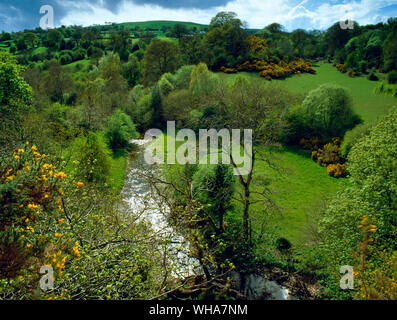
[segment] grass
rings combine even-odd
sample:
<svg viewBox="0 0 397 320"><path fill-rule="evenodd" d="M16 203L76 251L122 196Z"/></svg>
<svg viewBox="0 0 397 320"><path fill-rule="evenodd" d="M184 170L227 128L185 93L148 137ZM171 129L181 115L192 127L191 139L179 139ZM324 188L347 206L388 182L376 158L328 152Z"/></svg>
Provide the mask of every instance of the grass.
<svg viewBox="0 0 397 320"><path fill-rule="evenodd" d="M124 184L125 177L126 173L127 159L127 154L125 150L123 149L119 149L112 154L111 165L109 176L108 180L113 189L118 193L120 193Z"/></svg>
<svg viewBox="0 0 397 320"><path fill-rule="evenodd" d="M297 147L283 147L277 150L272 150L272 156L277 166L276 169L272 169L263 161L257 161L254 171L253 189L262 190L265 185L271 190L271 198L275 203L279 209L275 216L270 219L275 222L277 226L277 233L279 237L283 237L291 241L294 245L298 245L306 241L308 236L306 229L308 215L313 209L317 207L320 201L329 197L336 193L342 186L348 183L348 179L336 179L329 176L325 168L312 161L308 152L302 150ZM252 214L253 226L258 226L263 218L263 210L261 205L254 205Z"/></svg>
<svg viewBox="0 0 397 320"><path fill-rule="evenodd" d="M348 89L353 97L353 107L357 114L361 116L364 121L371 122L377 119L397 103L395 98L373 93L373 89L379 83L368 80L366 77L357 77L353 78L349 77L345 74L340 73L337 69L330 64L323 63L315 66L317 73L316 75L308 74L295 75L284 80L274 80L273 82L281 85L294 92L305 94L321 85L325 83L336 83ZM238 74L254 79L258 79L261 81L266 81L256 73L243 72ZM233 79L237 74L231 75L224 75Z"/></svg>

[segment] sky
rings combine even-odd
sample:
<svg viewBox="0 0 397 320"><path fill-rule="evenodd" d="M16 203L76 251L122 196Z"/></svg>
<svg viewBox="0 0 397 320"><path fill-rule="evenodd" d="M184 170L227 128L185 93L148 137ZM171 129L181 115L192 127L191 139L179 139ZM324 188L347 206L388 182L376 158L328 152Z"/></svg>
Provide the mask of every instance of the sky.
<svg viewBox="0 0 397 320"><path fill-rule="evenodd" d="M300 28L308 30L318 29L323 30L338 21L349 19L355 20L361 25L385 22L391 17L397 17L397 0L332 0L328 1L318 0L79 0L0 0L0 31L17 31L36 28L40 25L40 20L43 16L40 12L41 5L51 5L54 10L55 27L63 25L78 25L87 26L95 24L104 24L108 22L124 22L158 20L188 21L206 24L220 11L231 11L236 12L241 20L246 22L249 28L260 29L274 22L280 23L289 31Z"/></svg>

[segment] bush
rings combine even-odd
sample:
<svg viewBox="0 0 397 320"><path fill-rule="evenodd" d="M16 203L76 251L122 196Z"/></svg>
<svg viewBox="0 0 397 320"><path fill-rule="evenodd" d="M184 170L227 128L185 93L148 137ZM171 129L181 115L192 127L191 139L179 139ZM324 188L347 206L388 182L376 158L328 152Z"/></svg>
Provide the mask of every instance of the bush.
<svg viewBox="0 0 397 320"><path fill-rule="evenodd" d="M389 72L387 76L388 83L391 84L397 84L397 70L395 70L390 72Z"/></svg>
<svg viewBox="0 0 397 320"><path fill-rule="evenodd" d="M128 141L139 136L136 130L136 128L131 119L127 114L118 109L113 114L109 119L105 133L107 139L110 147L114 150L125 147L128 143Z"/></svg>
<svg viewBox="0 0 397 320"><path fill-rule="evenodd" d="M72 57L67 53L63 53L60 57L59 59L61 64L64 65L70 64L72 61Z"/></svg>
<svg viewBox="0 0 397 320"><path fill-rule="evenodd" d="M341 164L337 163L339 164L331 164L327 166L327 171L329 175L336 178L345 177L346 177L347 172L346 168L347 169L345 164Z"/></svg>
<svg viewBox="0 0 397 320"><path fill-rule="evenodd" d="M276 248L279 250L287 250L291 248L292 246L289 240L288 240L284 238L278 238L276 242Z"/></svg>
<svg viewBox="0 0 397 320"><path fill-rule="evenodd" d="M379 81L379 79L377 75L373 72L371 72L368 77L368 80L373 81Z"/></svg>
<svg viewBox="0 0 397 320"><path fill-rule="evenodd" d="M329 143L324 146L323 149L319 149L312 152L312 159L321 165L325 167L331 164L336 164L341 161L340 152L341 151L340 144L340 139L338 138L334 138L332 143Z"/></svg>

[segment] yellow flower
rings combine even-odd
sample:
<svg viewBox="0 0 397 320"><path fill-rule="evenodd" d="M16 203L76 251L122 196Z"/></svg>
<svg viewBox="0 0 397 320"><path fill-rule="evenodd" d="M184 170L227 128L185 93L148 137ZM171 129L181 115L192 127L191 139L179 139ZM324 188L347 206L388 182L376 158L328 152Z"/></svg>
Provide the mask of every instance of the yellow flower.
<svg viewBox="0 0 397 320"><path fill-rule="evenodd" d="M59 223L61 226L64 222L64 218L60 218L62 219L59 219Z"/></svg>
<svg viewBox="0 0 397 320"><path fill-rule="evenodd" d="M6 178L9 180L13 180L15 176L14 175L12 175Z"/></svg>
<svg viewBox="0 0 397 320"><path fill-rule="evenodd" d="M16 155L13 157L17 160L19 160L21 158L17 155Z"/></svg>
<svg viewBox="0 0 397 320"><path fill-rule="evenodd" d="M37 148L34 144L31 148L31 150L36 151L37 151Z"/></svg>
<svg viewBox="0 0 397 320"><path fill-rule="evenodd" d="M29 145L29 141L25 141L27 142L24 144Z"/></svg>
<svg viewBox="0 0 397 320"><path fill-rule="evenodd" d="M27 248L31 248L32 246L33 245L29 243L26 245Z"/></svg>
<svg viewBox="0 0 397 320"><path fill-rule="evenodd" d="M58 237L59 238L63 236L63 234L61 233L55 233L55 237Z"/></svg>
<svg viewBox="0 0 397 320"><path fill-rule="evenodd" d="M76 184L79 188L83 188L85 186L83 182L77 182Z"/></svg>
<svg viewBox="0 0 397 320"><path fill-rule="evenodd" d="M53 177L57 178L62 179L66 178L66 174L63 172L59 172L53 175L55 176Z"/></svg>

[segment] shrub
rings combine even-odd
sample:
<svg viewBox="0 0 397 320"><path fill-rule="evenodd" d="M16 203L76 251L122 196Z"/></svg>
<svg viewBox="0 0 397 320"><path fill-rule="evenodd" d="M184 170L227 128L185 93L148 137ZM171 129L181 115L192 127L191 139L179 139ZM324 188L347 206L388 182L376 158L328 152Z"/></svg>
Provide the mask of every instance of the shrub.
<svg viewBox="0 0 397 320"><path fill-rule="evenodd" d="M40 229L39 225L46 212L52 212L51 219L57 222L56 218L62 214L63 210L61 203L63 181L66 177L65 173L58 170L59 163L44 154L40 154L35 146L30 147L27 141L26 145L14 151L13 156L0 167L0 206L1 210L0 221L0 278L14 278L22 268L27 267L31 268L33 263L38 261L38 257L44 253L48 241L55 240L54 234L49 234L44 237L39 236Z"/></svg>
<svg viewBox="0 0 397 320"><path fill-rule="evenodd" d="M63 53L60 57L59 59L61 64L64 65L70 64L72 61L72 57L67 53Z"/></svg>
<svg viewBox="0 0 397 320"><path fill-rule="evenodd" d="M276 248L279 250L287 250L291 248L292 246L289 240L288 240L284 238L278 238L276 241Z"/></svg>
<svg viewBox="0 0 397 320"><path fill-rule="evenodd" d="M379 79L377 75L373 72L371 72L368 77L368 80L373 81L379 81Z"/></svg>
<svg viewBox="0 0 397 320"><path fill-rule="evenodd" d="M325 167L329 165L330 164L336 164L341 161L340 152L341 151L340 144L340 139L338 138L334 138L332 143L329 143L324 146L323 149L319 149L312 152L312 159L321 165Z"/></svg>
<svg viewBox="0 0 397 320"><path fill-rule="evenodd" d="M83 49L83 48L79 48L77 49L72 52L73 60L74 61L84 60L86 56L86 50Z"/></svg>
<svg viewBox="0 0 397 320"><path fill-rule="evenodd" d="M299 144L303 149L308 150L317 150L322 147L324 146L325 142L321 138L315 137L314 138L310 138L306 139L307 138L302 138L299 143Z"/></svg>
<svg viewBox="0 0 397 320"><path fill-rule="evenodd" d="M137 134L136 128L131 119L127 114L118 109L109 118L105 132L106 137L108 140L109 146L114 150L125 147L128 143L128 141L134 138L138 137L138 132Z"/></svg>
<svg viewBox="0 0 397 320"><path fill-rule="evenodd" d="M390 72L389 72L387 76L388 83L391 84L397 84L397 70L395 70Z"/></svg>
<svg viewBox="0 0 397 320"><path fill-rule="evenodd" d="M327 171L329 175L336 178L345 177L346 177L347 172L346 168L347 169L345 164L341 164L337 163L339 164L331 164L327 166Z"/></svg>

